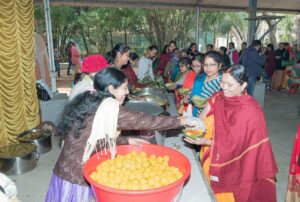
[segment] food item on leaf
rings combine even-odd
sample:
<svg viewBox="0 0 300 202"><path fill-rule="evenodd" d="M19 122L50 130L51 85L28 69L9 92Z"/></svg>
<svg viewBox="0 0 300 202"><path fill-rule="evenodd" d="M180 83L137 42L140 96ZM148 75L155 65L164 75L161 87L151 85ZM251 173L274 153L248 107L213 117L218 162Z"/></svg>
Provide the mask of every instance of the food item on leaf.
<svg viewBox="0 0 300 202"><path fill-rule="evenodd" d="M184 95L188 94L191 90L192 89L186 88L179 88L178 91L179 94Z"/></svg>
<svg viewBox="0 0 300 202"><path fill-rule="evenodd" d="M201 130L199 129L184 129L183 132L183 134L187 137L194 139L203 137L205 133Z"/></svg>
<svg viewBox="0 0 300 202"><path fill-rule="evenodd" d="M193 96L192 99L193 104L197 107L199 108L203 108L206 103L207 103L207 99L203 98L199 96Z"/></svg>
<svg viewBox="0 0 300 202"><path fill-rule="evenodd" d="M147 190L157 188L168 185L178 180L183 177L183 173L176 167L169 165L169 156L165 155L165 156L148 155L144 152L138 153L133 151L128 154L124 155L118 155L114 160L110 159L105 161L101 163L97 166L95 171L90 174L90 176L93 180L102 185L117 189L126 190Z"/></svg>
<svg viewBox="0 0 300 202"><path fill-rule="evenodd" d="M166 83L165 86L168 90L172 90L176 88L176 84L174 83Z"/></svg>

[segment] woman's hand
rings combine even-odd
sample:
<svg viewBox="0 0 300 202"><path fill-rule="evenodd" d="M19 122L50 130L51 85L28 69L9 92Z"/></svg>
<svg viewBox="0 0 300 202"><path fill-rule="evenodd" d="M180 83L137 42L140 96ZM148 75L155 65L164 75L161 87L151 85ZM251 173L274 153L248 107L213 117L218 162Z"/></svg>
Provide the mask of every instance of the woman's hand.
<svg viewBox="0 0 300 202"><path fill-rule="evenodd" d="M150 142L146 140L138 138L133 138L129 137L128 139L128 143L129 145L133 145L140 146L140 147L144 144L150 144Z"/></svg>
<svg viewBox="0 0 300 202"><path fill-rule="evenodd" d="M199 138L193 139L186 137L185 136L184 140L192 144L201 145L211 145L211 140L206 138Z"/></svg>
<svg viewBox="0 0 300 202"><path fill-rule="evenodd" d="M207 130L206 129L205 123L199 118L195 117L180 117L181 125L188 128L195 129L199 129L203 131Z"/></svg>

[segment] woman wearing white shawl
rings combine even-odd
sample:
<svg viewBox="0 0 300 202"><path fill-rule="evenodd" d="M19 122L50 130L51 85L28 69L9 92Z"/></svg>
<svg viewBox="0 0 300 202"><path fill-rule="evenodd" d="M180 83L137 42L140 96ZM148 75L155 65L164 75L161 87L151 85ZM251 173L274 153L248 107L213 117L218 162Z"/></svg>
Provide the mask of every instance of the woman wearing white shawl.
<svg viewBox="0 0 300 202"><path fill-rule="evenodd" d="M78 95L72 101L68 103L63 112L62 116L62 120L58 127L60 135L64 136L65 142L54 170L46 198L46 201L90 201L94 198L91 189L85 180L82 174L82 165L97 148L108 149L114 153L115 144L133 144L138 145L147 144L148 142L144 140L135 138L126 138L118 135L120 130L163 130L185 126L191 126L204 127L203 123L198 119L181 118L162 116L152 116L137 112L127 110L122 104L128 92L128 83L125 74L121 71L115 68L107 68L97 73L94 78L94 85L95 91L91 92L88 91Z"/></svg>

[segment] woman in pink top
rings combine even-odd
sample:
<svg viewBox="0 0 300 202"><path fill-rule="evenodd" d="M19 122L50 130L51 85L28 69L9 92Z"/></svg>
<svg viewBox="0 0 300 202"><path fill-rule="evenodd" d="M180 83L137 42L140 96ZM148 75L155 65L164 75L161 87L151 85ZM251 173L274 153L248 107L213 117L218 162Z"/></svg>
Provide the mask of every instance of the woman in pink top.
<svg viewBox="0 0 300 202"><path fill-rule="evenodd" d="M81 76L81 69L80 54L80 50L78 48L76 43L74 43L76 42L72 43L71 52L72 58L71 56L72 60L72 64L74 65L75 76L74 77L74 84L75 84L80 80Z"/></svg>

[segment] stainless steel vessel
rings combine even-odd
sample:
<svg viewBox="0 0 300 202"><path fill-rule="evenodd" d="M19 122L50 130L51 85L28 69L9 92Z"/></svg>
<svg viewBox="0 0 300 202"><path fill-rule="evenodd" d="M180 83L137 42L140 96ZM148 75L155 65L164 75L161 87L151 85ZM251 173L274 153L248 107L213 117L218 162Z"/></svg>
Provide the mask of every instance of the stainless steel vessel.
<svg viewBox="0 0 300 202"><path fill-rule="evenodd" d="M52 131L47 129L40 129L36 128L20 133L17 138L20 142L29 143L35 144L37 147L37 152L40 154L42 154L50 151L52 147L52 142L51 138L52 134Z"/></svg>
<svg viewBox="0 0 300 202"><path fill-rule="evenodd" d="M158 88L143 88L143 89L135 95L139 96L144 97L146 101L151 102L153 102L158 105L164 107L167 105L168 105L168 99L164 93L164 91L162 89Z"/></svg>
<svg viewBox="0 0 300 202"><path fill-rule="evenodd" d="M16 144L0 148L0 171L8 175L22 174L31 170L36 166L39 155L36 150L36 145L28 143L19 143L21 144Z"/></svg>
<svg viewBox="0 0 300 202"><path fill-rule="evenodd" d="M151 102L133 100L125 103L125 107L130 110L135 111L142 112L149 115L162 115L169 116L169 113L163 110L163 108ZM138 131L138 135L141 135L141 137L147 140L153 144L157 144L164 145L165 138L166 134L166 130L157 131L159 130L155 130L151 131ZM123 131L122 130L122 135L136 136L137 135L137 131L127 131L127 133ZM154 134L154 136L149 138L148 139L146 133L153 134Z"/></svg>
<svg viewBox="0 0 300 202"><path fill-rule="evenodd" d="M127 102L126 101L125 106L126 108L133 111L142 112L149 115L159 115L163 112L163 108L159 106L154 103L145 101L131 100Z"/></svg>

